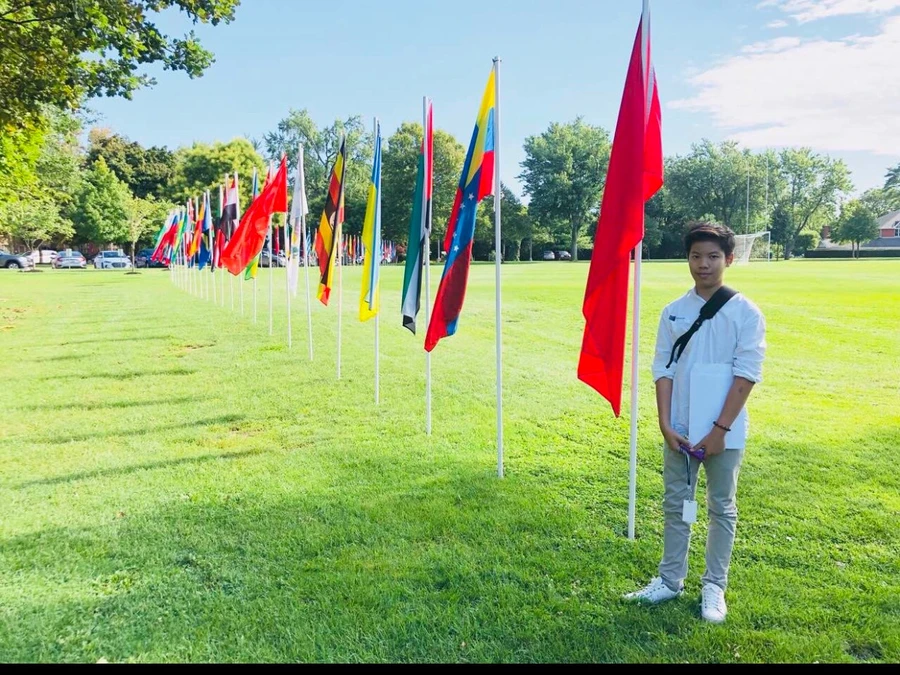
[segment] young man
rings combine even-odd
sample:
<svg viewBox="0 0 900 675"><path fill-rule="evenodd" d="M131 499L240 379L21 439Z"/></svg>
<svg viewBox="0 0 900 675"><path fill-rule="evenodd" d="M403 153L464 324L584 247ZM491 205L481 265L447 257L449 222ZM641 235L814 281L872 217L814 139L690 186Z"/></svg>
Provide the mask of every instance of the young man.
<svg viewBox="0 0 900 675"><path fill-rule="evenodd" d="M660 319L653 368L660 429L664 439L664 552L657 577L641 590L625 595L626 599L655 604L678 597L684 592L696 484L701 461L682 450L704 451L703 465L707 476L707 504L709 525L706 548L706 570L702 578L701 611L702 619L719 624L725 620L727 609L724 597L737 520L736 489L747 430L747 416L740 414L755 384L761 381L762 364L766 347L764 317L758 308L741 294L733 295L712 317L705 320L685 344L678 339L688 333L707 301L723 286L724 271L732 263L735 244L733 231L715 223L694 223L684 239L694 288L664 308ZM707 434L705 429L689 430L691 375L712 369L731 382L722 408ZM705 435L692 447L687 437Z"/></svg>

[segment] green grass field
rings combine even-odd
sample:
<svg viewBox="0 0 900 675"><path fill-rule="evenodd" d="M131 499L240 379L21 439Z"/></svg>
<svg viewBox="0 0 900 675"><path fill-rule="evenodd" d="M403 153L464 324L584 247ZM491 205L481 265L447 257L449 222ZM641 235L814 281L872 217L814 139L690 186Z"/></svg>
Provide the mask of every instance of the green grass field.
<svg viewBox="0 0 900 675"><path fill-rule="evenodd" d="M657 608L627 606L618 597L654 576L661 549L661 459L649 363L659 311L691 283L685 264L646 264L642 312L637 541L627 541L628 418L616 420L603 400L574 377L583 324L580 309L587 265L560 263L513 264L504 268L504 319L506 479L495 478L493 266L475 266L458 334L434 350L434 434L424 436L424 351L399 322L401 268L384 270L380 407L373 405L373 325L356 321L360 269L345 270L343 379L335 378L336 308L313 307L315 361L308 362L304 299L294 301L294 350L287 350L284 279L276 272L275 336L268 336L268 269L260 272L256 326L247 283L244 315L192 296L171 283L168 272L154 269L135 276L89 270L0 276L0 661L724 661L899 661L900 657L900 261L793 261L732 269L726 281L752 298L767 315L769 349L763 383L751 396L751 438L739 486L740 519L730 581L728 622L716 627L700 621L698 601L706 518L697 523L686 596Z"/></svg>

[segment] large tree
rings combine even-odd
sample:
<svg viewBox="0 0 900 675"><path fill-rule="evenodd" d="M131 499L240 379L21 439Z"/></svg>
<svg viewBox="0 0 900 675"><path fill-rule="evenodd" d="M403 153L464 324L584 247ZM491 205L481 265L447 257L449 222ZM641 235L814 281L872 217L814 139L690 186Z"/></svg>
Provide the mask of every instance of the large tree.
<svg viewBox="0 0 900 675"><path fill-rule="evenodd" d="M421 124L405 122L389 137L383 156L382 181L382 218L384 238L405 243L408 237L418 165L418 158L422 144L423 128ZM444 235L465 158L465 148L451 135L441 130L434 130L434 166L432 212L433 237L432 243L435 252Z"/></svg>
<svg viewBox="0 0 900 675"><path fill-rule="evenodd" d="M196 143L189 148L179 148L174 155L174 167L169 185L164 198L177 203L183 202L189 198L196 197L210 189L213 208L217 208L218 186L222 184L226 173L233 174L237 170L240 192L240 207L242 211L250 204L253 172L255 168L260 174L259 182L261 186L267 169L264 159L254 150L248 139L238 138L227 143L217 142L212 144Z"/></svg>
<svg viewBox="0 0 900 675"><path fill-rule="evenodd" d="M859 249L862 242L870 240L878 236L878 225L876 215L860 200L853 200L844 205L841 215L831 233L832 239L841 242L850 242L855 248L855 256L859 258Z"/></svg>
<svg viewBox="0 0 900 675"><path fill-rule="evenodd" d="M76 108L85 96L131 96L136 89L156 82L140 68L156 64L167 70L183 71L196 78L213 62L213 55L202 47L193 31L179 38L166 35L157 27L161 12L173 8L182 11L192 23L208 23L214 25L232 20L239 0L0 0L0 126L22 127L41 115L41 105L49 104L66 109Z"/></svg>
<svg viewBox="0 0 900 675"><path fill-rule="evenodd" d="M135 250L138 242L147 238L160 230L166 220L166 216L176 207L172 203L158 201L151 197L146 199L130 196L125 201L125 229L127 233L127 239L131 246L132 265L134 266Z"/></svg>
<svg viewBox="0 0 900 675"><path fill-rule="evenodd" d="M324 206L329 177L339 151L342 138L346 138L347 163L345 169L345 218L344 233L360 234L364 218L373 153L373 135L359 116L351 116L344 120L337 120L330 125L319 128L306 110L292 110L278 124L276 130L265 134L264 143L268 157L274 159L286 153L291 167L290 175L293 180L300 145L304 145L304 167L307 195L310 211L309 217L311 226L316 228Z"/></svg>
<svg viewBox="0 0 900 675"><path fill-rule="evenodd" d="M587 225L596 218L609 161L610 141L608 132L600 127L589 125L580 118L568 124L553 123L542 135L526 137L524 147L526 158L521 164L523 171L519 178L523 181L525 193L530 197L529 214L546 228L563 223L568 229L573 261L577 259L578 238Z"/></svg>
<svg viewBox="0 0 900 675"><path fill-rule="evenodd" d="M62 241L71 237L73 233L72 225L69 221L61 217L57 205L47 200L28 199L8 202L0 206L0 239L6 239L14 245L21 244L27 251L38 250L40 246L50 242Z"/></svg>
<svg viewBox="0 0 900 675"><path fill-rule="evenodd" d="M900 190L900 162L896 165L888 170L885 176L885 182L884 189L891 189Z"/></svg>
<svg viewBox="0 0 900 675"><path fill-rule="evenodd" d="M57 109L46 108L35 124L14 128L8 128L0 134L0 203L22 199L47 200L63 208L67 205L77 182L83 160L79 139L81 124L78 118Z"/></svg>
<svg viewBox="0 0 900 675"><path fill-rule="evenodd" d="M789 258L793 252L795 238L804 230L817 230L833 218L840 197L852 190L849 172L843 161L814 153L808 148L791 149L781 151L779 169L784 188L778 199L778 203L784 206L790 218L790 225L785 236L784 247L785 258Z"/></svg>
<svg viewBox="0 0 900 675"><path fill-rule="evenodd" d="M75 193L75 197L70 212L70 217L75 227L75 241L80 244L89 242L99 244L128 242L127 218L126 209L131 196L126 185L115 176L101 156L85 174Z"/></svg>
<svg viewBox="0 0 900 675"><path fill-rule="evenodd" d="M680 209L668 185L664 185L647 203L645 209L645 232L643 248L649 258L676 258L685 255L683 240L685 226L689 219Z"/></svg>
<svg viewBox="0 0 900 675"><path fill-rule="evenodd" d="M89 135L89 146L87 160L90 165L99 157L103 157L106 163L116 176L127 185L132 193L139 198L156 197L166 194L173 176L174 164L174 154L164 147L144 148L139 144L128 139L105 128L94 128Z"/></svg>
<svg viewBox="0 0 900 675"><path fill-rule="evenodd" d="M883 188L872 188L863 193L859 198L876 216L881 216L896 210L900 210L900 187L895 191Z"/></svg>
<svg viewBox="0 0 900 675"><path fill-rule="evenodd" d="M771 166L767 176L765 155L752 155L749 150L743 150L734 142L728 141L718 144L705 139L693 146L689 154L672 158L666 162L665 182L675 207L689 219L700 219L707 216L739 233L753 232L756 224L765 220L766 181L773 185L778 175L777 166Z"/></svg>

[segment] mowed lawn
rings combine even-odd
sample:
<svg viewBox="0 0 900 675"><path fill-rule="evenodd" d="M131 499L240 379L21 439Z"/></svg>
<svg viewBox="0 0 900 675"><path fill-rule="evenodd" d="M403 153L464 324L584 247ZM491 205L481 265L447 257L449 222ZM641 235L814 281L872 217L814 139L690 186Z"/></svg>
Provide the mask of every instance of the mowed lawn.
<svg viewBox="0 0 900 675"><path fill-rule="evenodd" d="M474 266L459 332L434 350L434 434L424 435L423 331L415 338L399 324L401 267L384 268L380 407L373 402L373 324L357 322L360 268L345 269L343 378L336 381L336 307L313 306L315 361L308 361L304 294L294 304L294 348L287 350L283 270L276 271L274 336L268 336L268 269L260 270L257 325L252 322L251 283L244 283L245 309L215 306L176 287L164 269L135 275L89 270L0 275L0 661L742 661L899 661L900 637L900 261L794 261L733 268L726 281L752 298L767 316L769 350L762 385L751 395L751 437L739 485L740 519L728 595L730 611L725 626L701 622L698 601L706 518L696 528L686 595L655 609L630 606L618 598L653 577L661 551L661 453L649 367L659 310L691 285L686 263L646 263L642 309L637 541L627 540L628 414L617 420L603 400L574 377L583 323L580 310L587 265L560 262L508 265L503 269L506 478L496 478L493 266Z"/></svg>

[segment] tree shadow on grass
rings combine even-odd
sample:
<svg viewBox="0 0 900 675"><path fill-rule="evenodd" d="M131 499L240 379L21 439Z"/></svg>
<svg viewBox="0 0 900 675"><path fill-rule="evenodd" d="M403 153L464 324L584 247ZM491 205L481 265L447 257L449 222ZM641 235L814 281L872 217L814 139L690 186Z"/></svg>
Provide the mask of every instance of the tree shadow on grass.
<svg viewBox="0 0 900 675"><path fill-rule="evenodd" d="M12 486L13 489L21 490L36 486L49 486L96 478L113 478L126 476L136 472L187 465L199 464L211 461L237 459L260 454L262 450L248 450L239 452L206 454L198 456L175 459L163 460L135 465L75 473L57 477L27 481Z"/></svg>
<svg viewBox="0 0 900 675"><path fill-rule="evenodd" d="M227 414L216 417L201 419L197 419L185 422L142 427L126 430L96 431L88 433L74 434L58 432L53 438L43 437L34 438L27 436L0 439L0 445L15 445L19 444L42 445L60 445L68 443L107 438L143 436L160 432L184 429L195 429L200 427L231 423L246 419L244 414Z"/></svg>
<svg viewBox="0 0 900 675"><path fill-rule="evenodd" d="M38 411L44 410L49 411L77 410L84 411L160 406L165 405L174 405L195 402L195 397L182 396L147 400L117 400L97 402L78 402L59 404L42 404L17 406L19 410Z"/></svg>
<svg viewBox="0 0 900 675"><path fill-rule="evenodd" d="M125 380L143 377L191 375L199 372L195 369L179 368L171 369L149 369L138 371L116 371L100 373L81 373L62 375L52 375L36 378L41 381L75 380L96 379L104 379Z"/></svg>
<svg viewBox="0 0 900 675"><path fill-rule="evenodd" d="M169 334L157 334L145 335L140 334L130 337L91 338L83 340L67 340L60 342L49 343L43 346L51 347L84 344L96 344L159 340L164 340L175 339L175 337Z"/></svg>
<svg viewBox="0 0 900 675"><path fill-rule="evenodd" d="M173 500L160 507L140 512L122 504L128 516L88 529L54 528L0 541L0 559L21 584L40 585L40 593L20 595L6 611L12 630L0 644L8 660L83 661L203 661L482 662L667 660L664 640L698 631L695 603L673 603L650 611L622 604L601 570L615 571L632 552L628 542L616 539L587 543L571 534L581 526L576 512L551 508L539 495L528 499L512 483L502 483L480 467L452 467L452 474L408 476L386 489L377 472L365 475L338 464L325 480L292 491L252 492L234 484L232 492ZM118 476L97 474L97 478L114 481Z"/></svg>
<svg viewBox="0 0 900 675"><path fill-rule="evenodd" d="M35 363L47 363L71 361L81 360L89 358L94 358L94 355L90 354L65 354L50 357L29 359L28 361Z"/></svg>
<svg viewBox="0 0 900 675"><path fill-rule="evenodd" d="M811 531L807 544L781 546L759 541L757 562L748 543L739 539L738 600L724 626L709 626L699 619L695 570L691 595L650 609L621 602L620 595L655 564L659 549L611 534L620 525L621 509L587 510L593 492L560 497L555 478L542 481L517 475L511 462L509 477L499 482L488 462L436 460L432 453L398 453L373 447L315 446L311 455L270 462L251 458L245 475L203 483L203 472L214 460L189 463L166 487L170 494L129 504L133 470L92 474L116 496L107 520L97 517L93 526L39 528L0 540L0 595L5 601L0 620L0 651L6 661L108 661L555 662L672 662L896 660L896 606L889 592L848 594L847 581L834 573L829 559L818 569L807 558L788 568L778 555L821 546L823 535ZM784 525L759 509L772 494L746 491L746 520L769 532ZM779 464L791 457L769 452L745 472L784 474ZM830 526L828 536L850 537L840 518ZM788 510L780 517L795 527L809 527ZM196 494L177 494L192 484L204 485ZM810 492L802 475L796 489ZM695 563L704 554L695 541ZM886 524L890 514L876 514Z"/></svg>

